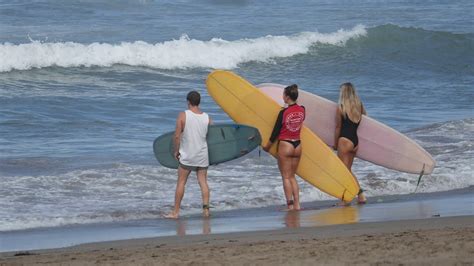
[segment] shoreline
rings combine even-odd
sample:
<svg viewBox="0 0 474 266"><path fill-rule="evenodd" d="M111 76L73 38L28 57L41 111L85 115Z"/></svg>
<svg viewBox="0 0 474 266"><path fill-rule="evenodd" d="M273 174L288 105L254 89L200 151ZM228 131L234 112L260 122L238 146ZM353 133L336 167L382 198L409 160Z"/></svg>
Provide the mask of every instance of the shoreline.
<svg viewBox="0 0 474 266"><path fill-rule="evenodd" d="M365 205L354 205L347 207L332 207L334 201L313 202L304 204L305 210L298 212L286 212L278 211L279 206L272 206L260 208L234 210L218 212L213 212L211 219L205 219L198 215L184 216L177 220L170 220L161 218L118 222L74 225L13 231L0 232L0 253L34 251L69 247L89 243L105 242L134 239L143 239L161 237L181 237L189 235L213 235L227 233L240 233L308 227L316 228L330 225L347 224L360 224L374 222L397 221L443 217L467 216L474 215L474 200L473 196L474 186L464 189L441 192L420 194L397 195L369 198L369 203Z"/></svg>
<svg viewBox="0 0 474 266"><path fill-rule="evenodd" d="M125 240L83 244L72 247L28 252L14 252L0 253L0 265L31 264L66 264L70 265L91 264L116 264L120 265L141 264L158 264L191 263L199 265L234 264L259 264L263 265L284 264L315 265L315 263L328 264L354 263L413 264L425 263L436 264L473 264L474 260L471 255L474 251L474 215L453 217L441 217L411 220L371 222L313 227L288 228L263 231L228 233L205 235L174 236Z"/></svg>

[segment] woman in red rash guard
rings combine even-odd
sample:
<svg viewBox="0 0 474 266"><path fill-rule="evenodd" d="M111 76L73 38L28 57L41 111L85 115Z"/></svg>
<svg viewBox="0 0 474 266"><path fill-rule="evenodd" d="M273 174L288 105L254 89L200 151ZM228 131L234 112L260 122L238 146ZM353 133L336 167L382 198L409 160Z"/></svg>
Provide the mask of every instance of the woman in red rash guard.
<svg viewBox="0 0 474 266"><path fill-rule="evenodd" d="M280 111L271 136L268 142L263 149L268 152L273 143L278 139L278 165L282 176L284 192L286 197L288 210L300 210L299 193L299 186L295 178L296 170L300 160L302 149L300 138L300 133L305 117L305 108L297 104L296 101L298 97L298 88L296 84L288 86L284 89L283 98L284 102L289 106Z"/></svg>

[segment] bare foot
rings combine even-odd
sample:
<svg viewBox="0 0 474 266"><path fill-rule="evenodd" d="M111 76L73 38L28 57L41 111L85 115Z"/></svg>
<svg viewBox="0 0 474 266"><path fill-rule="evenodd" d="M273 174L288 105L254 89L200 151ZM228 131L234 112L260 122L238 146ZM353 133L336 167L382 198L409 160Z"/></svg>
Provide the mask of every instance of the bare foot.
<svg viewBox="0 0 474 266"><path fill-rule="evenodd" d="M358 196L358 204L366 204L367 202L367 200L364 194L362 193L361 192Z"/></svg>
<svg viewBox="0 0 474 266"><path fill-rule="evenodd" d="M179 215L179 214L173 211L173 212L170 213L163 216L164 218L169 219L178 219Z"/></svg>
<svg viewBox="0 0 474 266"><path fill-rule="evenodd" d="M283 209L282 211L291 211L295 209L295 205L294 200L287 200L287 209Z"/></svg>
<svg viewBox="0 0 474 266"><path fill-rule="evenodd" d="M210 213L209 209L203 209L203 217L210 217Z"/></svg>
<svg viewBox="0 0 474 266"><path fill-rule="evenodd" d="M286 211L284 212L293 211L295 209L294 206L295 205L287 205L287 207L285 208L278 209L281 211Z"/></svg>

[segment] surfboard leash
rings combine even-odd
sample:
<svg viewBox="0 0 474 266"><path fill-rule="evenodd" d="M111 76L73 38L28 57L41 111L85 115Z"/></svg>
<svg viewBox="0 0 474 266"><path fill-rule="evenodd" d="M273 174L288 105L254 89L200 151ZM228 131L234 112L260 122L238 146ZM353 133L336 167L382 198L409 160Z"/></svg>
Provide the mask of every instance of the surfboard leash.
<svg viewBox="0 0 474 266"><path fill-rule="evenodd" d="M415 189L414 193L416 193L420 183L421 179L424 174L425 170L425 164L423 164L423 167L418 178L417 184Z"/></svg>
<svg viewBox="0 0 474 266"><path fill-rule="evenodd" d="M345 193L347 190L345 187L341 197L341 200L344 201L345 195Z"/></svg>

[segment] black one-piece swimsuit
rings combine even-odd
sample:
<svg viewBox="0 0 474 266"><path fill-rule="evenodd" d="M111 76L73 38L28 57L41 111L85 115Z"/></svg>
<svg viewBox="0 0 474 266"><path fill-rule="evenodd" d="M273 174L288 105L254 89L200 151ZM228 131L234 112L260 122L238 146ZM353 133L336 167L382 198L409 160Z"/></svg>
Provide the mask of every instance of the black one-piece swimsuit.
<svg viewBox="0 0 474 266"><path fill-rule="evenodd" d="M343 137L349 139L353 144L355 148L358 144L358 139L357 130L360 123L360 121L357 123L352 122L346 114L346 116L342 115L342 121L341 132L340 137Z"/></svg>

